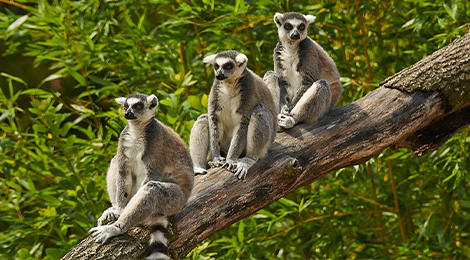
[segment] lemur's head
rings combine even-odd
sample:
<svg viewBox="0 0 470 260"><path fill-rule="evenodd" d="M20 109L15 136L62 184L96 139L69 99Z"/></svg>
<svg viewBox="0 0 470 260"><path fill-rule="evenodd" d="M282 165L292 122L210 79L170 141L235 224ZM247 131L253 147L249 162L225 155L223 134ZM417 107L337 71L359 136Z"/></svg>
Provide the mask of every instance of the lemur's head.
<svg viewBox="0 0 470 260"><path fill-rule="evenodd" d="M153 94L149 96L144 94L131 94L127 98L123 97L117 98L114 100L123 107L125 111L125 118L128 120L146 121L154 117L156 108L158 105L158 101L157 97Z"/></svg>
<svg viewBox="0 0 470 260"><path fill-rule="evenodd" d="M298 42L304 40L307 36L307 28L310 23L314 22L316 17L312 15L304 15L300 13L294 12L289 12L282 14L277 12L274 16L274 20L278 29L278 33L280 41L289 42Z"/></svg>
<svg viewBox="0 0 470 260"><path fill-rule="evenodd" d="M235 79L239 77L245 69L247 64L248 58L243 54L239 53L236 51L231 50L229 51L225 51L215 54L208 56L204 58L203 62L212 64L214 67L214 71L216 79L222 81L228 79Z"/></svg>

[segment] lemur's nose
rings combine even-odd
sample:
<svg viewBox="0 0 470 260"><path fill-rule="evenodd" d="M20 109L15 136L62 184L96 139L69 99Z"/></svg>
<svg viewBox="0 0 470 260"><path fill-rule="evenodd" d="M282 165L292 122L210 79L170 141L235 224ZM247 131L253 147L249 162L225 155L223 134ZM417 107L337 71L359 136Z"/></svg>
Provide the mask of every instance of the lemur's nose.
<svg viewBox="0 0 470 260"><path fill-rule="evenodd" d="M135 118L134 114L130 111L127 111L125 114L125 118L128 119L135 119Z"/></svg>
<svg viewBox="0 0 470 260"><path fill-rule="evenodd" d="M298 40L296 39L300 39L300 35L299 32L295 31L291 34L291 39Z"/></svg>
<svg viewBox="0 0 470 260"><path fill-rule="evenodd" d="M219 80L223 80L227 78L224 74L218 74L217 76L216 74L216 79Z"/></svg>

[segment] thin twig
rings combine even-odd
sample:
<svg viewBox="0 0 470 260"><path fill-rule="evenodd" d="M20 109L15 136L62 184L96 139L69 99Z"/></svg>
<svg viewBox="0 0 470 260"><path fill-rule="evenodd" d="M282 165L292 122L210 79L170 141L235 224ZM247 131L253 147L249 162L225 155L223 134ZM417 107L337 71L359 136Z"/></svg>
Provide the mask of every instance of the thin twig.
<svg viewBox="0 0 470 260"><path fill-rule="evenodd" d="M310 218L305 220L293 226L286 229L281 232L269 237L262 238L262 239L267 240L269 240L276 237L286 233L293 229L297 228L297 227L309 222L327 218L332 217L340 216L357 215L366 215L386 212L388 211L383 211L379 210L377 211L367 211L363 212L345 213L336 212L333 214L326 215Z"/></svg>
<svg viewBox="0 0 470 260"><path fill-rule="evenodd" d="M455 211L455 207L454 207L452 212L451 213L449 217L446 225L443 231L443 234L447 234L446 233L450 225L451 220L453 215Z"/></svg>
<svg viewBox="0 0 470 260"><path fill-rule="evenodd" d="M365 167L365 168L367 172L370 177L370 179L372 194L373 201L377 202L376 201L376 189L374 179L374 172L370 169L370 165L368 163ZM382 221L381 214L376 214L380 232L380 236L383 242L385 241L385 237L384 232ZM387 256L387 251L384 247L382 250L385 256L386 254ZM376 211L377 209L377 205L374 205L375 209Z"/></svg>
<svg viewBox="0 0 470 260"><path fill-rule="evenodd" d="M253 35L250 27L247 27L246 30L246 34L248 38L248 44L252 55L253 61L257 74L261 74L262 72L262 71L259 65L256 54L256 49L253 38Z"/></svg>
<svg viewBox="0 0 470 260"><path fill-rule="evenodd" d="M27 10L27 7L26 6L19 3L15 2L12 0L0 0L0 2L15 6L21 8L25 10Z"/></svg>
<svg viewBox="0 0 470 260"><path fill-rule="evenodd" d="M399 224L400 231L403 243L406 243L406 236L403 223L400 212L398 199L397 196L396 188L393 170L392 163L392 161L391 160L387 160L387 161L389 168L390 178L392 186L392 188L395 204L395 211L397 215Z"/></svg>
<svg viewBox="0 0 470 260"><path fill-rule="evenodd" d="M390 207L372 200L369 199L360 195L356 194L345 187L344 186L340 186L341 189L350 194L365 201L369 202L380 207L382 207L388 210L388 211L396 213L396 210Z"/></svg>
<svg viewBox="0 0 470 260"><path fill-rule="evenodd" d="M363 39L362 43L364 48L365 55L367 68L368 72L368 76L369 84L372 83L372 75L370 62L370 58L368 52L367 42L368 38L365 30L364 23L363 14L358 14L360 29ZM355 0L356 10L357 12L359 9L359 5L357 0Z"/></svg>
<svg viewBox="0 0 470 260"><path fill-rule="evenodd" d="M201 59L203 60L205 56L204 51L200 37L199 31L198 27L196 23L196 19L191 20L193 21L194 26L197 38L198 44L200 51L201 55ZM206 66L207 65L203 64L204 76L206 84L206 93L209 94L210 90L210 85L208 79L207 71Z"/></svg>

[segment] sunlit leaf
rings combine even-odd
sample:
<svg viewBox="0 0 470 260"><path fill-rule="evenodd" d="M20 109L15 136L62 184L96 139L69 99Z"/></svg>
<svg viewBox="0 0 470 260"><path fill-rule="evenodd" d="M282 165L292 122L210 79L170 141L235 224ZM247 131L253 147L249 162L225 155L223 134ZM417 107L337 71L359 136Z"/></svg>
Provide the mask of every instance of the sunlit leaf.
<svg viewBox="0 0 470 260"><path fill-rule="evenodd" d="M6 32L7 32L11 31L20 26L28 19L29 15L24 15L22 16L13 22L6 30Z"/></svg>
<svg viewBox="0 0 470 260"><path fill-rule="evenodd" d="M201 110L202 108L200 100L198 97L191 95L189 97L188 95L188 100L192 107L198 110Z"/></svg>

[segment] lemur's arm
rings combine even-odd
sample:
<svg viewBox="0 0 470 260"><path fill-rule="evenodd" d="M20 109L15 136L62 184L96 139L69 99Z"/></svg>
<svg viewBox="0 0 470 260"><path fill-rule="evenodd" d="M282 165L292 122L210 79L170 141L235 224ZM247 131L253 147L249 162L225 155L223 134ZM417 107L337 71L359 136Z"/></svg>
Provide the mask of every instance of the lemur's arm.
<svg viewBox="0 0 470 260"><path fill-rule="evenodd" d="M220 146L219 142L220 138L220 133L218 115L215 113L217 112L213 112L209 114L209 136L210 134L209 143L209 148L211 153L212 159L209 163L210 167L215 167L222 166L224 160L225 160L222 156L221 158L220 150Z"/></svg>
<svg viewBox="0 0 470 260"><path fill-rule="evenodd" d="M290 101L287 94L288 94L287 92L288 84L286 80L282 78L278 78L279 94L280 99L279 100L279 107L281 110L281 112L284 106L290 107Z"/></svg>
<svg viewBox="0 0 470 260"><path fill-rule="evenodd" d="M227 155L227 162L231 162L236 161L243 151L244 147L246 146L248 131L248 126L250 119L250 117L251 113L246 115L242 115L241 123L240 124L237 130L235 135L233 135Z"/></svg>
<svg viewBox="0 0 470 260"><path fill-rule="evenodd" d="M131 195L132 183L132 174L128 170L128 158L124 155L121 154L119 157L119 171L116 177L116 196L117 208L116 208L118 215L125 208L128 202Z"/></svg>
<svg viewBox="0 0 470 260"><path fill-rule="evenodd" d="M304 95L307 90L312 86L313 82L305 82L307 83L303 83L301 87L298 91L294 96L291 103L289 105L289 110L290 112Z"/></svg>

